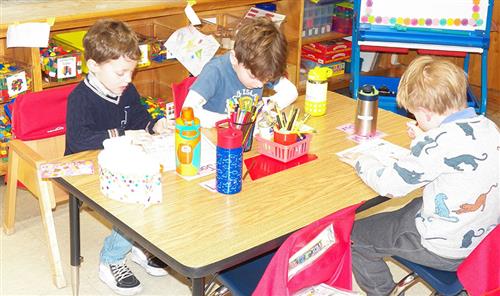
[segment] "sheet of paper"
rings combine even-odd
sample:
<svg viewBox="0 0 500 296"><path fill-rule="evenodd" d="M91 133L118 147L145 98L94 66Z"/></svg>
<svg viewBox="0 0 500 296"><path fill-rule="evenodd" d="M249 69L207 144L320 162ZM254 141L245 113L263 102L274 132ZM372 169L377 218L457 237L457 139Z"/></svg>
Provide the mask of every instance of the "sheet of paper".
<svg viewBox="0 0 500 296"><path fill-rule="evenodd" d="M163 171L171 171L175 170L176 166L175 159L175 137L173 133L168 134L152 135L147 136L139 137L134 138L133 143L136 144L141 145L146 153L151 156L155 159L159 161L163 168Z"/></svg>
<svg viewBox="0 0 500 296"><path fill-rule="evenodd" d="M348 123L337 127L337 129L342 131L349 135L348 136L347 138L357 143L361 143L370 141L382 138L386 136L387 135L383 132L377 130L375 134L376 135L374 135L370 137L362 137L354 134L354 124L352 123Z"/></svg>
<svg viewBox="0 0 500 296"><path fill-rule="evenodd" d="M94 169L93 162L89 160L83 161L64 162L48 163L44 163L39 166L39 172L41 178L55 178L67 176L86 175L94 173Z"/></svg>
<svg viewBox="0 0 500 296"><path fill-rule="evenodd" d="M216 39L211 35L205 35L199 32L194 26L190 25L179 29L174 32L164 44L167 49L189 72L195 76L198 76L206 63L214 56L220 46Z"/></svg>
<svg viewBox="0 0 500 296"><path fill-rule="evenodd" d="M199 185L206 189L210 191L210 192L217 193L216 184L216 179L214 178L200 183L199 184Z"/></svg>
<svg viewBox="0 0 500 296"><path fill-rule="evenodd" d="M451 0L441 0L437 1L433 0L405 1L397 0L363 0L360 6L360 22L393 27L394 23L411 27L430 29L463 30L484 30L486 22L489 1Z"/></svg>
<svg viewBox="0 0 500 296"><path fill-rule="evenodd" d="M173 128L166 133L155 135L151 135L143 130L131 131L127 131L127 136L132 138L132 143L141 146L144 151L158 161L162 166L164 172L169 171L173 171L176 169L175 152L175 134ZM197 175L193 176L180 176L187 180L191 180L214 173L216 169L216 147L202 132L201 137L201 150L200 169Z"/></svg>
<svg viewBox="0 0 500 296"><path fill-rule="evenodd" d="M50 29L50 25L45 22L41 23L28 23L9 25L7 32L7 47L47 47L49 38Z"/></svg>
<svg viewBox="0 0 500 296"><path fill-rule="evenodd" d="M189 20L192 25L200 25L201 23L200 19L199 18L193 9L191 5L188 4L185 8L184 11L186 16Z"/></svg>
<svg viewBox="0 0 500 296"><path fill-rule="evenodd" d="M354 165L354 163L360 156L365 155L370 155L385 163L390 162L396 161L403 156L407 155L410 153L409 149L399 146L385 140L381 139L376 139L376 140L365 142L358 145L354 147L336 153L339 157L339 159L351 165Z"/></svg>
<svg viewBox="0 0 500 296"><path fill-rule="evenodd" d="M245 18L253 18L264 17L264 16L268 17L275 23L279 26L280 26L286 16L284 15L272 12L262 9L254 7L251 7L247 13L246 12Z"/></svg>

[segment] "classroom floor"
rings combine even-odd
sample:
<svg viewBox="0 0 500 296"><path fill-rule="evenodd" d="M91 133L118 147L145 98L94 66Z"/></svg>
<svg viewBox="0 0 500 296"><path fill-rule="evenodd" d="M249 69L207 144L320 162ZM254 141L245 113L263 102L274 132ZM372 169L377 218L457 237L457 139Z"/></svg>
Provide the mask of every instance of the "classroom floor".
<svg viewBox="0 0 500 296"><path fill-rule="evenodd" d="M16 231L13 235L6 236L0 228L0 295L71 295L71 272L69 258L68 204L64 203L58 206L54 212L54 216L63 265L64 272L68 286L62 289L55 288L50 277L51 272L48 260L48 253L39 212L38 202L29 192L19 189L17 202ZM94 212L84 209L81 215L81 248L84 259L80 273L80 295L112 295L112 291L98 279L98 256L103 240L110 232L110 224ZM189 282L175 271L169 270L169 276L157 278L147 275L136 263L130 262L129 266L145 286L141 295L173 295L177 296L190 295ZM497 97L493 99L488 107L488 116L500 126L500 95L496 94ZM429 295L430 291L425 285L419 283L406 292L407 296ZM390 261L390 267L394 276L398 280L407 273L401 268ZM0 208L2 208L5 186L2 178L0 176ZM384 210L396 208L401 205L385 203ZM354 291L360 291L359 287L354 283ZM3 209L0 213L0 220L3 221Z"/></svg>
<svg viewBox="0 0 500 296"><path fill-rule="evenodd" d="M0 229L0 295L71 295L71 271L69 259L69 232L68 228L69 220L68 203L63 203L53 212L63 265L64 274L68 285L62 289L57 289L53 284L50 276L51 272L48 260L48 252L39 212L38 202L28 191L18 190L18 194L15 233L7 236ZM84 258L80 272L80 295L113 295L112 291L98 279L98 256L103 240L110 232L110 224L94 212L84 208L81 215L81 251ZM187 280L171 269L168 276L157 278L147 275L142 268L130 261L128 265L143 284L144 288L141 295L165 295L176 296L191 295ZM406 293L407 296L429 295L431 290L419 283ZM403 278L405 271L391 263L391 268L396 279ZM0 207L3 202L5 186L0 185ZM353 290L360 291L356 284ZM3 222L3 210L0 218ZM1 185L4 181L0 179Z"/></svg>

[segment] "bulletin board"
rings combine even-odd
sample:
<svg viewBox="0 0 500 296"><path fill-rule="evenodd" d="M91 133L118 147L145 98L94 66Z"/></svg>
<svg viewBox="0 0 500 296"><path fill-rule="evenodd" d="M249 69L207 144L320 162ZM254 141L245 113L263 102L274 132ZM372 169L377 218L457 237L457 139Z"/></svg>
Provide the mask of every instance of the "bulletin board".
<svg viewBox="0 0 500 296"><path fill-rule="evenodd" d="M362 0L360 10L360 23L387 26L401 26L433 29L462 30L470 31L477 30L485 30L489 1L487 0Z"/></svg>

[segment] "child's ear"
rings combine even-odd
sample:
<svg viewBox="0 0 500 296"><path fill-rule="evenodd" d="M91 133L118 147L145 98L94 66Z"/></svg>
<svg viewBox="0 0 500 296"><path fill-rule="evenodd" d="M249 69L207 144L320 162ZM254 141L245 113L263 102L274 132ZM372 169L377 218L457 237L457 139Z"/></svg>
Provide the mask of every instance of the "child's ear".
<svg viewBox="0 0 500 296"><path fill-rule="evenodd" d="M422 107L418 107L418 110L424 115L426 120L429 121L433 118L435 114L426 108Z"/></svg>
<svg viewBox="0 0 500 296"><path fill-rule="evenodd" d="M230 61L233 66L234 66L238 65L238 61L235 55L235 54L234 50L231 50L229 54L230 56Z"/></svg>
<svg viewBox="0 0 500 296"><path fill-rule="evenodd" d="M95 60L91 59L88 59L86 62L88 68L90 72L94 73L97 72L98 68L98 64Z"/></svg>

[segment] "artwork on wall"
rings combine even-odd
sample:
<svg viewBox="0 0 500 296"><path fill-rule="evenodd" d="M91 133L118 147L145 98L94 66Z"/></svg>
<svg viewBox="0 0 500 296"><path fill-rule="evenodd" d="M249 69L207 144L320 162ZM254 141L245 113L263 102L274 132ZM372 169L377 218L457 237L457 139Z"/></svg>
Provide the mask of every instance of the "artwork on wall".
<svg viewBox="0 0 500 296"><path fill-rule="evenodd" d="M434 29L461 30L485 30L488 7L488 0L381 0L362 0L361 5L360 18L360 22L374 25L416 27Z"/></svg>

